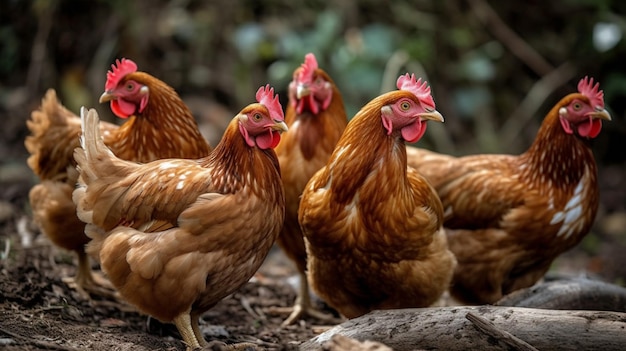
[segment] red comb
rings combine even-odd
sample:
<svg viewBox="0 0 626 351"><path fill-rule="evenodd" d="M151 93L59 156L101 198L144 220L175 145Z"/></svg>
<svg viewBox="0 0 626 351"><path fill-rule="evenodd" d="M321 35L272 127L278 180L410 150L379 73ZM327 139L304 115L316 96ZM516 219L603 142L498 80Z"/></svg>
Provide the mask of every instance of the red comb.
<svg viewBox="0 0 626 351"><path fill-rule="evenodd" d="M397 80L397 85L398 89L411 92L413 94L424 104L430 108L435 109L435 104L431 94L431 90L426 81L422 81L420 77L417 81L414 74L409 75L408 73L400 76Z"/></svg>
<svg viewBox="0 0 626 351"><path fill-rule="evenodd" d="M592 106L597 107L604 108L603 91L599 89L599 81L594 85L593 78L588 78L590 77L586 76L578 82L578 91L589 99Z"/></svg>
<svg viewBox="0 0 626 351"><path fill-rule="evenodd" d="M275 120L280 121L284 121L284 116L282 107L279 100L278 94L274 95L274 89L268 84L264 87L260 87L256 94L257 103L258 102L262 104L269 110L271 117Z"/></svg>
<svg viewBox="0 0 626 351"><path fill-rule="evenodd" d="M313 53L309 53L305 55L305 62L301 65L301 69L298 76L298 81L302 83L312 83L314 71L318 68L318 63L314 54Z"/></svg>
<svg viewBox="0 0 626 351"><path fill-rule="evenodd" d="M137 71L137 66L132 60L123 58L120 60L116 60L115 64L111 64L111 69L107 73L107 79L105 85L105 90L107 91L115 88L122 78L128 74L132 73Z"/></svg>

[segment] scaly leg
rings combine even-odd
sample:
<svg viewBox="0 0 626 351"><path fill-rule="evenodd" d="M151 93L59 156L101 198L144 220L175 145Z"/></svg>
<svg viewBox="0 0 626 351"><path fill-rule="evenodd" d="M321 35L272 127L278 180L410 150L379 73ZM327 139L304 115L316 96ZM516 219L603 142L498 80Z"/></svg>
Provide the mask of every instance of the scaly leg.
<svg viewBox="0 0 626 351"><path fill-rule="evenodd" d="M200 334L201 342L198 338L196 331L199 333L199 329L197 316L193 320L190 314L190 309L176 317L173 321L187 346L187 351L189 351L200 348L206 343Z"/></svg>
<svg viewBox="0 0 626 351"><path fill-rule="evenodd" d="M209 343L206 342L198 324L199 314L195 312L191 312L189 313L185 313L174 319L174 323L187 345L187 351L189 351L197 348L201 348L205 349L207 345L217 345L219 349L223 349L233 351L243 351L252 349L256 350L259 346L252 343L246 342L228 345L220 341L213 341ZM184 328L186 331L182 332Z"/></svg>
<svg viewBox="0 0 626 351"><path fill-rule="evenodd" d="M75 289L87 299L91 299L89 293L91 293L112 299L119 300L119 297L116 293L110 282L101 276L94 276L94 275L91 269L89 259L87 255L84 251L77 251L78 262L76 278L63 278L63 281L71 287Z"/></svg>
<svg viewBox="0 0 626 351"><path fill-rule="evenodd" d="M312 306L309 292L309 288L307 278L305 272L299 272L300 278L299 287L299 291L293 307L293 310L289 316L280 326L287 326L306 315L310 316L325 322L333 324L337 324L342 321L330 315L328 315L319 311Z"/></svg>
<svg viewBox="0 0 626 351"><path fill-rule="evenodd" d="M195 336L199 343L202 347L206 346L207 344L202 333L199 328L199 315L195 312L191 312L190 316L191 320L191 326Z"/></svg>

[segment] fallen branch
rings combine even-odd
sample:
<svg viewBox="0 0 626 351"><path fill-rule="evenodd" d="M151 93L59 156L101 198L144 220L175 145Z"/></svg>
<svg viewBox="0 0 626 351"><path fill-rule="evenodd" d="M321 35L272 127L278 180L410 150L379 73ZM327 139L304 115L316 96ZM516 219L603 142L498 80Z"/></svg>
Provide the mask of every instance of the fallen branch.
<svg viewBox="0 0 626 351"><path fill-rule="evenodd" d="M596 349L603 350L622 350L626 342L626 313L593 311L549 310L512 307L486 306L468 307L451 307L374 311L364 316L347 321L304 343L299 348L304 351L317 350L335 334L340 334L360 341L369 340L382 343L397 351L421 349L438 350L508 350L512 347L499 338L495 338L478 330L466 317L470 313L490 321L496 329L504 330L540 350L544 351L557 349L564 350Z"/></svg>

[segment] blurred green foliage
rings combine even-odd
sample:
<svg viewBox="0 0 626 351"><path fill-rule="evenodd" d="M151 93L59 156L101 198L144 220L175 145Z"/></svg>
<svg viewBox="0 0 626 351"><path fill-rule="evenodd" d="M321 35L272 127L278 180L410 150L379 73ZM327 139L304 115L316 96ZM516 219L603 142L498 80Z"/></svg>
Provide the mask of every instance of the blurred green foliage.
<svg viewBox="0 0 626 351"><path fill-rule="evenodd" d="M424 146L455 154L483 152L520 152L530 144L545 113L559 98L575 89L576 82L585 75L591 75L601 82L608 106L615 120L607 124L595 147L601 162L624 163L623 152L615 152L626 129L623 122L626 90L626 70L623 63L626 56L626 3L618 0L581 0L501 2L483 0L345 1L330 3L320 1L182 0L131 1L119 0L7 0L0 3L0 103L6 109L36 103L48 87L58 88L65 104L75 109L84 104L95 106L104 84L105 72L116 57L129 57L136 61L141 69L159 77L176 88L183 96L193 94L218 101L233 111L250 102L257 87L268 82L277 88L283 100L292 72L309 52L315 53L321 66L333 77L342 92L350 115L382 91L395 90L395 79L400 73L413 72L430 82L438 108L447 119L444 125L432 126L422 142ZM22 92L23 105L16 102L16 89ZM535 88L536 95L528 95Z"/></svg>

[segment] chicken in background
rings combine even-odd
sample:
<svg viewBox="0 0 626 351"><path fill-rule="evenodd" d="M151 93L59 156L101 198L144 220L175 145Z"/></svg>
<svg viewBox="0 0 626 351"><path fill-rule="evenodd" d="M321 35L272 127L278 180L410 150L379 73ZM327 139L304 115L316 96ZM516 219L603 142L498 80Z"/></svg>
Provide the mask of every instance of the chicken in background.
<svg viewBox="0 0 626 351"><path fill-rule="evenodd" d="M381 95L364 106L348 124L326 166L315 174L304 189L299 211L299 219L305 238L307 253L309 282L321 298L347 318L354 318L375 309L385 309L430 306L448 289L455 265L455 258L448 249L443 224L443 209L435 190L414 170L407 167L405 141L416 142L424 134L428 120L443 122L443 117L437 111L427 83L407 74L397 79L398 90Z"/></svg>
<svg viewBox="0 0 626 351"><path fill-rule="evenodd" d="M342 97L336 85L327 73L319 67L314 55L310 53L305 56L305 62L293 72L293 81L289 84L289 102L285 115L285 121L290 130L281 141L276 150L281 168L286 204L285 223L277 242L291 260L295 263L300 277L298 294L291 314L282 325L289 325L304 315L309 315L322 320L334 320L314 309L311 303L306 275L306 253L303 235L298 222L298 209L302 192L313 174L326 164L347 124L347 119Z"/></svg>
<svg viewBox="0 0 626 351"><path fill-rule="evenodd" d="M58 100L54 90L50 89L46 94L39 109L32 112L31 119L26 122L31 134L25 140L25 145L30 154L27 163L41 181L30 190L29 198L35 222L54 244L65 249L76 252L78 259L76 278L63 279L88 297L88 292L110 296L111 292L102 288L108 285L104 280L94 280L84 246L90 239L84 234L84 225L76 215L76 207L72 201L72 194L78 177L73 156L74 149L80 147L79 138L81 131L80 118L65 108ZM121 126L103 122L99 126L105 142L118 157L139 162L147 162L162 158L176 157L187 158L199 158L210 153L210 147L200 133L196 121L177 93L167 84L144 72L138 72L136 64L128 59L117 60L108 73L104 93L100 98L101 102L110 101L113 112L118 116L128 120Z"/></svg>
<svg viewBox="0 0 626 351"><path fill-rule="evenodd" d="M556 104L546 116L533 143L527 151L520 155L474 155L457 158L407 146L408 163L426 177L438 192L445 210L445 224L450 248L456 255L458 262L451 289L452 296L464 303L482 304L495 302L513 291L531 286L543 276L557 256L578 244L589 231L596 215L599 199L596 165L589 142L601 132L602 120L612 120L604 107L603 93L593 81L586 77L578 83L578 92L567 95Z"/></svg>
<svg viewBox="0 0 626 351"><path fill-rule="evenodd" d="M97 115L93 109L85 114L82 148L76 149L75 156L80 171L79 186L73 193L80 219L87 223L86 233L92 239L86 250L101 263L102 268L122 297L140 310L164 322L174 322L189 349L204 346L205 342L198 326L199 315L247 282L260 266L275 241L283 224L285 203L278 160L273 148L280 142L280 133L287 130L280 101L269 86L259 88L256 97L258 103L250 104L231 120L220 142L209 156L197 160L167 159L141 164L119 159L107 148L100 138Z"/></svg>

